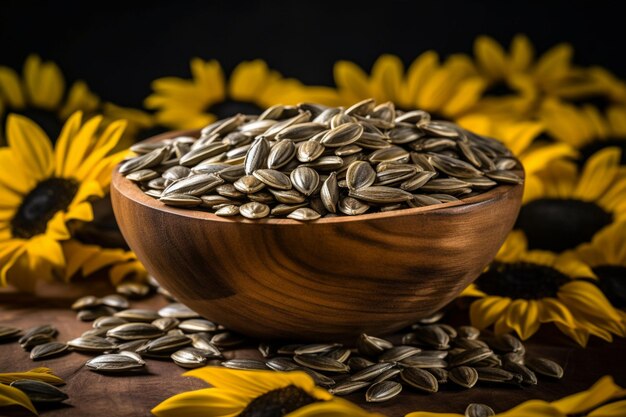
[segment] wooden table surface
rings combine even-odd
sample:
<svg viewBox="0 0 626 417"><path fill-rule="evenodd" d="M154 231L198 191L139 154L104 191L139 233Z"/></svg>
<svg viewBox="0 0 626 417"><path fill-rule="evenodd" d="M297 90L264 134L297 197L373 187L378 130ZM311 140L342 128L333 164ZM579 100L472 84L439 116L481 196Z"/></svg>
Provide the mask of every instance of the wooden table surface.
<svg viewBox="0 0 626 417"><path fill-rule="evenodd" d="M553 359L565 368L565 377L559 381L540 380L538 386L521 388L504 386L483 386L469 390L458 389L446 384L439 393L427 395L406 388L395 400L380 404L366 404L362 392L346 397L369 410L382 412L388 416L402 416L415 410L462 413L469 402L487 403L498 413L529 399L553 400L586 389L603 375L611 374L619 385L626 387L626 340L618 338L611 344L593 338L585 350L547 325L541 332L526 343L528 352ZM108 416L131 417L150 416L150 410L160 402L176 393L206 387L202 381L180 376L185 370L170 362L147 359L147 373L135 376L112 376L95 373L85 369L84 364L91 356L74 352L57 358L33 362L14 340L0 345L0 372L24 371L39 366L48 366L68 383L62 388L71 397L62 405L47 408L39 407L43 416L93 417ZM8 325L24 329L41 324L52 324L59 329L58 340L68 340L91 328L91 323L79 322L68 306L79 296L90 293L102 295L112 292L104 282L96 281L68 287L48 286L41 287L36 296L20 294L5 290L0 291L0 325ZM157 295L145 300L132 302L132 308L158 308L168 303L163 297ZM253 357L260 356L253 345L227 354L228 358ZM0 415L29 415L15 409L0 409ZM467 315L451 313L453 324L461 324Z"/></svg>

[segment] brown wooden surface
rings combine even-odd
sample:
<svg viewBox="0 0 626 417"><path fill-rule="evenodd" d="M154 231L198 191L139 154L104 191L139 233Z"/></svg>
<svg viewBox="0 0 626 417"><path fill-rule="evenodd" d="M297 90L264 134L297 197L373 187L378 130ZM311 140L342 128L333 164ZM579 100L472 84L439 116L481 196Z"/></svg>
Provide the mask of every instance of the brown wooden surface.
<svg viewBox="0 0 626 417"><path fill-rule="evenodd" d="M461 413L469 402L489 403L497 412L503 411L523 401L534 398L552 400L587 388L604 374L612 374L620 385L626 386L626 368L624 364L626 341L621 338L610 344L593 338L587 349L582 349L549 326L545 327L526 344L531 354L546 356L562 364L565 369L565 377L560 381L541 380L538 386L521 389L512 387L488 386L466 390L444 386L440 393L428 395L406 389L395 401L376 405L364 403L361 393L347 397L367 409L379 411L389 416L403 416L408 412L418 410ZM89 355L74 353L61 357L33 363L18 344L14 342L0 344L0 372L28 370L37 366L49 366L68 383L63 389L71 396L64 406L44 409L42 416L87 417L131 417L150 416L149 410L163 400L178 392L206 387L202 381L180 376L185 371L172 363L147 359L148 374L138 376L107 376L88 371L83 366ZM0 291L0 324L25 328L46 323L53 323L60 331L59 340L69 340L90 328L91 324L78 321L68 307L77 296L87 293L105 294L112 291L100 282L87 289L83 286L59 287L45 287L40 290L39 298ZM159 308L167 303L161 296L155 296L147 300L133 303L133 307ZM259 354L252 346L230 353L228 357L255 357ZM452 311L448 320L460 324L464 322L466 315ZM15 410L0 409L0 415L28 415Z"/></svg>
<svg viewBox="0 0 626 417"><path fill-rule="evenodd" d="M343 216L304 223L288 219L266 219L255 221L238 218L221 218L207 211L172 208L146 195L133 183L114 172L111 190L112 202L118 223L127 242L151 274L181 301L210 319L246 334L269 338L349 339L362 332L381 333L398 329L434 312L453 299L474 279L493 258L513 225L521 204L522 186L499 186L485 193L460 202L351 217ZM170 133L158 138L176 136Z"/></svg>

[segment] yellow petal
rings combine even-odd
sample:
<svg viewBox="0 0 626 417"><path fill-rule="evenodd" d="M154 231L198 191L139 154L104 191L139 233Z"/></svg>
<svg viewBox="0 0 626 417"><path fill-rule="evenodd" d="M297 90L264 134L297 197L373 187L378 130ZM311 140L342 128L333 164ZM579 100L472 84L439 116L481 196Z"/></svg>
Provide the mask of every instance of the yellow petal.
<svg viewBox="0 0 626 417"><path fill-rule="evenodd" d="M60 268L65 265L65 260L61 246L58 242L43 235L39 235L30 239L26 245L27 251L31 259L34 258L40 258L45 260L56 267Z"/></svg>
<svg viewBox="0 0 626 417"><path fill-rule="evenodd" d="M94 218L93 209L89 202L83 202L72 206L68 210L65 216L66 223L67 222L74 220L85 222L93 221Z"/></svg>
<svg viewBox="0 0 626 417"><path fill-rule="evenodd" d="M550 198L557 198L568 199L572 197L576 186L577 176L577 168L575 164L569 161L561 160L557 160L552 162L546 170L539 173L544 188L543 191L543 197Z"/></svg>
<svg viewBox="0 0 626 417"><path fill-rule="evenodd" d="M374 99L378 102L383 102L387 101L398 102L404 69L402 61L397 56L389 55L382 55L377 59L372 68L371 85L371 89Z"/></svg>
<svg viewBox="0 0 626 417"><path fill-rule="evenodd" d="M19 406L27 409L34 414L38 414L32 403L26 394L20 390L16 388L6 385L0 384L0 407L13 406Z"/></svg>
<svg viewBox="0 0 626 417"><path fill-rule="evenodd" d="M35 105L36 104L49 110L54 110L58 108L65 89L65 81L59 68L54 62L46 62L41 66L40 79L38 85L38 90L35 94L37 101L33 100Z"/></svg>
<svg viewBox="0 0 626 417"><path fill-rule="evenodd" d="M25 244L22 244L13 250L11 254L4 259L0 269L0 283L3 287L10 284L23 291L28 292L33 292L36 277L28 273L27 264L27 256L25 255L26 249Z"/></svg>
<svg viewBox="0 0 626 417"><path fill-rule="evenodd" d="M622 388L616 385L611 376L604 376L599 380L588 390L574 394L553 402L552 405L564 414L572 415L581 413L597 406L609 400L622 391Z"/></svg>
<svg viewBox="0 0 626 417"><path fill-rule="evenodd" d="M51 176L54 171L54 162L52 148L50 140L42 129L32 121L20 115L12 114L8 116L7 125L7 139L10 146L16 159L33 178L38 181L45 179Z"/></svg>
<svg viewBox="0 0 626 417"><path fill-rule="evenodd" d="M473 325L480 329L484 329L488 327L496 321L506 309L512 301L508 298L493 296L488 296L488 297L474 301L470 308L470 318Z"/></svg>
<svg viewBox="0 0 626 417"><path fill-rule="evenodd" d="M521 260L520 256L526 252L527 248L527 240L523 232L519 230L512 230L509 234L496 256L497 261L511 263Z"/></svg>
<svg viewBox="0 0 626 417"><path fill-rule="evenodd" d="M48 221L46 228L45 235L49 238L55 240L64 240L70 238L70 233L66 225L66 221L65 212L59 211L53 215L52 219Z"/></svg>
<svg viewBox="0 0 626 417"><path fill-rule="evenodd" d="M9 108L20 109L25 106L25 99L20 80L18 74L11 68L0 66L0 93L2 100L7 102Z"/></svg>
<svg viewBox="0 0 626 417"><path fill-rule="evenodd" d="M594 154L587 162L573 196L586 201L595 201L610 186L617 172L621 155L619 148L613 147L604 149Z"/></svg>
<svg viewBox="0 0 626 417"><path fill-rule="evenodd" d="M507 310L506 321L507 326L515 330L521 338L522 340L526 340L536 332L539 328L541 323L539 319L539 309L536 300L514 300L509 306Z"/></svg>
<svg viewBox="0 0 626 417"><path fill-rule="evenodd" d="M567 73L569 69L571 60L573 53L573 49L571 45L567 44L559 44L548 51L538 59L534 72L536 77L545 83L558 80L564 77Z"/></svg>
<svg viewBox="0 0 626 417"><path fill-rule="evenodd" d="M246 406L252 400L244 395L229 391L225 392L221 390L213 388L204 389L182 393L169 398L164 401L151 410L153 414L159 417L216 417L237 416Z"/></svg>
<svg viewBox="0 0 626 417"><path fill-rule="evenodd" d="M142 264L138 261L131 261L133 262L120 263L115 265L110 269L109 274L110 281L115 285L119 285L122 281L128 277L132 277L132 279L136 280L140 280L145 279L147 273Z"/></svg>
<svg viewBox="0 0 626 417"><path fill-rule="evenodd" d="M474 46L474 52L478 64L487 77L491 80L499 80L506 76L507 72L507 60L503 49L500 44L490 37L484 36L479 36L476 40Z"/></svg>
<svg viewBox="0 0 626 417"><path fill-rule="evenodd" d="M116 147L122 137L128 123L124 120L122 121L116 121L108 125L96 143L93 149L82 163L79 169L74 175L78 180L84 180L89 174L106 155ZM117 162L121 162L121 159Z"/></svg>
<svg viewBox="0 0 626 417"><path fill-rule="evenodd" d="M568 336L579 344L583 349L587 345L589 337L589 331L585 329L575 328L571 328L564 325L560 323L556 322L555 324L558 329L563 333Z"/></svg>
<svg viewBox="0 0 626 417"><path fill-rule="evenodd" d="M556 322L560 323L571 328L575 327L575 321L570 310L557 299L553 298L543 298L540 303L539 319L541 323Z"/></svg>
<svg viewBox="0 0 626 417"><path fill-rule="evenodd" d="M451 117L455 117L463 113L475 105L479 100L486 87L485 81L477 77L473 77L460 83L456 91L442 109L442 113Z"/></svg>
<svg viewBox="0 0 626 417"><path fill-rule="evenodd" d="M80 129L82 118L82 112L79 111L71 115L64 125L58 137L54 151L55 157L55 175L59 177L64 175L66 161L68 157L67 153L70 147L72 140Z"/></svg>
<svg viewBox="0 0 626 417"><path fill-rule="evenodd" d="M622 417L626 415L626 399L621 401L617 401L600 407L594 410L588 414L588 417Z"/></svg>
<svg viewBox="0 0 626 417"><path fill-rule="evenodd" d="M226 84L224 74L221 66L217 60L212 60L205 62L198 58L193 58L190 64L192 73L196 87L196 95L200 93L199 99L205 106L224 101L226 96Z"/></svg>
<svg viewBox="0 0 626 417"><path fill-rule="evenodd" d="M102 120L102 116L95 116L86 122L70 140L63 171L63 177L71 179L81 166L84 160L92 148L96 141L95 136Z"/></svg>
<svg viewBox="0 0 626 417"><path fill-rule="evenodd" d="M338 61L334 67L334 80L345 100L349 103L354 103L358 101L371 96L373 92L371 92L367 75L360 67L353 63L348 61Z"/></svg>
<svg viewBox="0 0 626 417"><path fill-rule="evenodd" d="M25 372L0 373L0 384L9 384L17 380L23 379L27 379L40 381L48 383L54 385L61 385L65 383L63 379L55 375L51 369L46 367L37 367Z"/></svg>
<svg viewBox="0 0 626 417"><path fill-rule="evenodd" d="M254 102L256 98L267 85L267 79L269 71L267 64L262 60L258 59L253 61L248 61L240 63L233 71L230 78L229 87L229 94L234 100L249 102Z"/></svg>
<svg viewBox="0 0 626 417"><path fill-rule="evenodd" d="M532 44L531 43L527 36L518 34L513 39L511 43L511 48L509 65L509 69L514 72L525 72L530 66L533 60L534 53Z"/></svg>
<svg viewBox="0 0 626 417"><path fill-rule="evenodd" d="M525 170L526 175L531 175L544 169L553 161L557 159L570 158L576 158L579 153L568 144L564 143L557 143L555 144L547 144L540 146L534 147L522 154L520 158Z"/></svg>
<svg viewBox="0 0 626 417"><path fill-rule="evenodd" d="M4 188L3 191L10 192L12 194L16 194L15 198L21 201L21 195L27 194L30 190L36 186L36 182L30 175L26 174L10 148L0 148L0 171L0 187ZM8 201L3 201L6 203L11 203Z"/></svg>
<svg viewBox="0 0 626 417"><path fill-rule="evenodd" d="M591 283L580 280L575 280L560 287L558 293L558 297L565 305L578 311L584 311L586 315L604 320L612 320L620 322L621 318L614 308L598 288Z"/></svg>
<svg viewBox="0 0 626 417"><path fill-rule="evenodd" d="M499 129L499 139L505 142L516 155L520 155L527 149L528 149L533 140L545 129L541 123L533 122L507 123L504 121ZM527 168L525 164L525 169L533 168L531 167Z"/></svg>
<svg viewBox="0 0 626 417"><path fill-rule="evenodd" d="M439 58L436 52L432 51L428 51L423 53L413 61L407 72L406 81L406 86L403 90L405 91L405 98L401 104L407 108L412 108L416 106L420 89L427 84L430 78L435 71L439 62Z"/></svg>
<svg viewBox="0 0 626 417"><path fill-rule="evenodd" d="M79 80L73 83L69 90L64 104L59 111L59 117L64 120L68 119L72 114L78 111L82 111L86 113L91 113L96 111L100 103L100 99L90 91L87 85L84 81Z"/></svg>
<svg viewBox="0 0 626 417"><path fill-rule="evenodd" d="M97 252L82 264L82 272L84 276L88 276L105 267L116 264L128 263L125 270L130 272L120 273L121 277L114 277L112 281L121 282L126 275L131 274L138 275L146 271L142 268L137 268L141 264L137 261L132 252L125 251L121 249L106 249L98 247L95 247ZM132 260L133 262L127 262Z"/></svg>
<svg viewBox="0 0 626 417"><path fill-rule="evenodd" d="M97 256L101 249L94 245L89 245L83 244L75 240L69 240L62 243L63 254L66 260L66 265L63 272L64 273L63 277L67 283L81 268L81 266L91 258Z"/></svg>
<svg viewBox="0 0 626 417"><path fill-rule="evenodd" d="M478 288L475 284L471 284L467 287L466 287L460 295L460 297L477 297L481 298L487 296L487 294L480 290Z"/></svg>

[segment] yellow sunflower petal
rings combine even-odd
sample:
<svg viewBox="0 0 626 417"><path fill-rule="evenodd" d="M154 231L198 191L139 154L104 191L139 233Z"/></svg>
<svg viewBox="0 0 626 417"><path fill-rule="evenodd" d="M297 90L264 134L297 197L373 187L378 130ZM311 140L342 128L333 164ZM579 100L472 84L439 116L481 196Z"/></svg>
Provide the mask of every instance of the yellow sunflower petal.
<svg viewBox="0 0 626 417"><path fill-rule="evenodd" d="M231 391L225 391L213 388L204 389L182 393L169 398L164 401L151 410L153 414L159 417L218 417L237 416L247 405L251 399L244 395Z"/></svg>
<svg viewBox="0 0 626 417"><path fill-rule="evenodd" d="M531 175L544 169L553 161L560 158L574 158L578 156L578 152L568 144L564 143L557 143L555 144L545 144L541 146L533 147L521 155L520 159L525 169L526 175Z"/></svg>
<svg viewBox="0 0 626 417"><path fill-rule="evenodd" d="M31 401L25 393L18 389L7 385L0 384L0 407L13 406L19 406L25 408L34 414L38 414Z"/></svg>
<svg viewBox="0 0 626 417"><path fill-rule="evenodd" d="M342 95L347 102L351 102L353 103L372 95L367 75L360 67L353 63L348 61L338 61L334 67L334 79L336 84L339 88Z"/></svg>
<svg viewBox="0 0 626 417"><path fill-rule="evenodd" d="M477 103L486 87L485 81L477 77L473 77L460 83L457 89L449 100L444 106L441 113L453 116L462 114Z"/></svg>
<svg viewBox="0 0 626 417"><path fill-rule="evenodd" d="M95 245L96 253L82 264L82 271L83 275L88 276L101 269L108 266L128 262L125 271L120 271L121 278L114 277L114 281L121 282L125 276L133 273L136 275L139 271L144 272L144 268L137 268L137 265L141 265L136 259L133 253L122 249L104 249Z"/></svg>
<svg viewBox="0 0 626 417"><path fill-rule="evenodd" d="M611 376L604 376L593 385L589 390L581 392L568 396L556 401L551 404L564 414L571 415L578 414L593 408L609 400L622 391L622 388L616 385Z"/></svg>
<svg viewBox="0 0 626 417"><path fill-rule="evenodd" d="M466 287L460 295L461 297L465 296L466 297L477 297L481 298L487 296L487 294L480 290L478 288L475 284L471 284L467 287Z"/></svg>
<svg viewBox="0 0 626 417"><path fill-rule="evenodd" d="M10 255L6 256L1 265L0 272L0 282L1 286L6 286L10 284L23 291L28 292L33 292L36 278L23 270L28 268L23 266L28 262L27 256L25 255L26 249L25 245L23 243L13 249Z"/></svg>
<svg viewBox="0 0 626 417"><path fill-rule="evenodd" d="M24 195L33 188L35 187L36 182L30 175L25 173L22 167L15 157L11 149L9 148L0 148L0 171L0 186L3 188L2 192L6 192L11 191L11 193ZM17 195L16 198L20 199ZM5 203L9 203L7 200Z"/></svg>
<svg viewBox="0 0 626 417"><path fill-rule="evenodd" d="M72 205L68 210L65 216L65 220L68 221L75 220L84 222L88 222L93 221L94 218L93 209L90 203L86 202Z"/></svg>
<svg viewBox="0 0 626 417"><path fill-rule="evenodd" d="M621 318L614 308L598 288L591 283L579 280L575 280L561 286L558 292L558 298L567 306L575 309L579 311L584 311L586 315L604 320L613 320L619 322Z"/></svg>
<svg viewBox="0 0 626 417"><path fill-rule="evenodd" d="M65 81L59 68L54 62L47 62L42 64L41 71L39 77L38 91L33 91L33 102L49 110L54 110L58 107L63 95L65 88Z"/></svg>
<svg viewBox="0 0 626 417"><path fill-rule="evenodd" d="M27 251L31 259L36 258L44 259L45 260L56 267L60 268L64 266L65 260L61 246L57 241L49 238L45 235L37 235L29 240L26 246Z"/></svg>
<svg viewBox="0 0 626 417"><path fill-rule="evenodd" d="M404 107L409 108L417 106L418 95L421 88L428 83L428 81L437 68L439 62L439 58L437 53L433 51L426 51L416 58L408 69L406 77L406 85L403 89L404 93L402 96L404 97L401 103Z"/></svg>
<svg viewBox="0 0 626 417"><path fill-rule="evenodd" d="M511 300L508 298L493 296L489 296L473 302L470 308L470 320L474 326L480 329L485 329L495 322L500 317L510 304Z"/></svg>
<svg viewBox="0 0 626 417"><path fill-rule="evenodd" d="M226 84L224 74L221 66L217 60L212 60L205 62L198 58L191 59L190 65L195 84L197 84L196 89L200 89L194 95L200 93L201 102L206 106L223 101L226 96Z"/></svg>
<svg viewBox="0 0 626 417"><path fill-rule="evenodd" d="M63 272L63 278L67 283L74 276L89 259L96 256L102 250L97 246L83 244L75 240L69 240L62 243L63 254L66 260L66 265Z"/></svg>
<svg viewBox="0 0 626 417"><path fill-rule="evenodd" d="M79 80L73 83L69 90L64 104L59 111L59 117L64 120L69 118L74 113L78 111L83 111L87 113L91 113L96 111L100 103L100 99L90 91L87 85L84 81Z"/></svg>
<svg viewBox="0 0 626 417"><path fill-rule="evenodd" d="M506 320L507 327L514 329L521 338L522 340L526 340L536 332L539 328L541 323L539 319L539 308L536 300L514 300L507 309Z"/></svg>
<svg viewBox="0 0 626 417"><path fill-rule="evenodd" d="M228 88L230 96L234 99L239 101L254 102L256 98L267 85L267 81L269 70L268 66L263 60L257 59L258 60L242 62L235 68L231 74Z"/></svg>
<svg viewBox="0 0 626 417"><path fill-rule="evenodd" d="M490 80L498 80L507 75L507 60L502 46L492 38L485 36L479 36L474 43L474 52L478 64L482 70Z"/></svg>
<svg viewBox="0 0 626 417"><path fill-rule="evenodd" d="M567 44L559 44L548 51L540 57L536 64L534 72L536 77L541 80L545 84L562 78L567 74L573 53L573 49L571 45Z"/></svg>
<svg viewBox="0 0 626 417"><path fill-rule="evenodd" d="M371 83L371 91L374 99L378 102L383 102L387 101L398 102L398 98L400 93L403 74L404 70L402 61L397 56L389 55L382 55L377 59L372 68Z"/></svg>
<svg viewBox="0 0 626 417"><path fill-rule="evenodd" d="M556 322L555 324L558 329L563 333L578 343L583 349L587 345L590 334L587 329L575 328L571 328L560 323Z"/></svg>
<svg viewBox="0 0 626 417"><path fill-rule="evenodd" d="M65 160L63 172L62 174L64 178L72 178L81 166L84 160L93 147L96 141L95 137L98 129L102 121L102 116L95 116L84 123L75 135L71 138Z"/></svg>
<svg viewBox="0 0 626 417"><path fill-rule="evenodd" d="M622 107L612 106L607 111L607 119L610 125L613 135L620 137L626 137L626 108Z"/></svg>
<svg viewBox="0 0 626 417"><path fill-rule="evenodd" d="M543 131L544 127L541 123L533 122L516 122L508 123L504 122L500 124L498 137L507 144L512 151L517 155L522 155L525 150L528 149L533 140ZM534 172L534 167L524 165L524 168L529 172Z"/></svg>
<svg viewBox="0 0 626 417"><path fill-rule="evenodd" d="M71 235L66 225L66 221L65 212L59 211L53 215L52 219L48 221L46 228L45 235L49 238L55 240L62 240L69 239Z"/></svg>
<svg viewBox="0 0 626 417"><path fill-rule="evenodd" d="M145 278L146 272L143 266L139 261L136 260L134 261L116 264L112 266L109 272L109 276L110 280L114 285L118 285L125 279L132 276L132 279L140 280Z"/></svg>
<svg viewBox="0 0 626 417"><path fill-rule="evenodd" d="M546 170L540 173L543 189L544 197L549 198L560 198L567 199L572 197L576 186L577 174L577 168L575 164L569 161L561 160L557 160L552 162Z"/></svg>
<svg viewBox="0 0 626 417"><path fill-rule="evenodd" d="M600 407L594 410L588 414L588 417L622 417L626 415L626 399L621 401L617 401Z"/></svg>
<svg viewBox="0 0 626 417"><path fill-rule="evenodd" d="M513 38L511 44L509 65L509 69L514 72L525 72L530 66L534 57L534 51L531 43L527 36L519 34Z"/></svg>
<svg viewBox="0 0 626 417"><path fill-rule="evenodd" d="M80 129L82 120L82 112L79 111L71 115L64 125L60 133L54 150L55 158L55 175L59 177L64 176L66 162L68 158L67 152L70 148L71 142Z"/></svg>
<svg viewBox="0 0 626 417"><path fill-rule="evenodd" d="M39 126L29 119L19 115L13 114L8 116L7 125L7 139L10 146L16 159L33 178L38 181L48 178L54 171L54 159L51 143L49 139L43 130Z"/></svg>
<svg viewBox="0 0 626 417"><path fill-rule="evenodd" d="M14 381L22 379L27 379L40 381L55 385L61 385L65 383L63 379L55 375L51 369L46 367L39 367L23 372L0 373L0 384L9 384Z"/></svg>
<svg viewBox="0 0 626 417"><path fill-rule="evenodd" d="M606 189L610 186L617 172L621 155L619 148L614 147L604 149L591 156L585 165L581 177L574 193L574 196L585 201L593 201L603 194Z"/></svg>
<svg viewBox="0 0 626 417"><path fill-rule="evenodd" d="M526 252L527 246L527 240L523 232L519 230L512 230L507 237L496 256L496 260L503 262L514 262L519 260L521 255Z"/></svg>
<svg viewBox="0 0 626 417"><path fill-rule="evenodd" d="M571 252L567 253L564 253L558 256L553 263L553 267L567 276L577 278L597 278L590 267L590 266L581 261Z"/></svg>
<svg viewBox="0 0 626 417"><path fill-rule="evenodd" d="M4 66L0 66L0 95L3 101L6 101L9 107L17 109L23 108L26 104L19 76L13 69Z"/></svg>
<svg viewBox="0 0 626 417"><path fill-rule="evenodd" d="M543 298L540 303L539 315L539 319L542 323L555 322L560 323L568 327L572 328L576 326L575 320L570 310L562 303L558 299L552 298Z"/></svg>
<svg viewBox="0 0 626 417"><path fill-rule="evenodd" d="M79 169L75 172L74 177L80 180L84 180L93 170L102 159L106 157L106 155L116 147L122 137L127 126L127 122L125 120L121 120L109 124L98 140L93 149L82 163ZM122 154L117 162L121 162Z"/></svg>

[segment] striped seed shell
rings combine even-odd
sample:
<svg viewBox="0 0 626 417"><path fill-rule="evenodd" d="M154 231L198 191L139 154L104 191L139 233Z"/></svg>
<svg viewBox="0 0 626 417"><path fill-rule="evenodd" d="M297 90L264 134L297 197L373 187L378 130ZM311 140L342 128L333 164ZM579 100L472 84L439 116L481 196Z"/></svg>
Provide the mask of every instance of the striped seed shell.
<svg viewBox="0 0 626 417"><path fill-rule="evenodd" d="M253 172L253 176L263 183L269 187L280 190L288 190L292 188L291 180L288 176L281 172L277 170L271 169L258 169Z"/></svg>
<svg viewBox="0 0 626 417"><path fill-rule="evenodd" d="M11 382L10 386L19 390L25 394L33 403L56 403L61 402L69 398L67 394L62 391L58 388L48 383L37 380L22 379Z"/></svg>
<svg viewBox="0 0 626 417"><path fill-rule="evenodd" d="M351 144L359 140L360 137L363 133L363 126L356 123L344 123L330 130L322 137L321 142L325 147L339 147Z"/></svg>
<svg viewBox="0 0 626 417"><path fill-rule="evenodd" d="M450 369L448 374L449 380L460 386L468 389L473 387L477 383L478 379L478 372L474 368L466 366L461 366Z"/></svg>
<svg viewBox="0 0 626 417"><path fill-rule="evenodd" d="M376 173L370 164L364 161L353 161L348 167L346 173L346 181L347 185L350 190L356 190L373 185L376 180Z"/></svg>
<svg viewBox="0 0 626 417"><path fill-rule="evenodd" d="M484 404L476 403L470 403L465 410L464 415L466 417L490 417L495 416L494 410L490 407Z"/></svg>
<svg viewBox="0 0 626 417"><path fill-rule="evenodd" d="M269 143L265 137L258 137L253 143L246 154L244 162L244 168L246 175L251 175L256 170L266 168L267 163L267 159L270 149Z"/></svg>
<svg viewBox="0 0 626 417"><path fill-rule="evenodd" d="M387 401L399 395L402 390L402 386L400 383L392 381L384 381L373 384L369 387L366 393L366 402L382 402Z"/></svg>
<svg viewBox="0 0 626 417"><path fill-rule="evenodd" d="M336 384L329 389L329 392L334 395L348 395L371 385L371 382L367 381L353 381L349 379Z"/></svg>
<svg viewBox="0 0 626 417"><path fill-rule="evenodd" d="M252 359L230 359L232 360L222 361L221 366L231 369L246 370L267 370L268 368L264 361Z"/></svg>
<svg viewBox="0 0 626 417"><path fill-rule="evenodd" d="M106 355L101 355L87 361L85 365L89 370L106 373L118 373L141 369L145 366L145 362L143 360L124 354L104 354Z"/></svg>
<svg viewBox="0 0 626 417"><path fill-rule="evenodd" d="M31 360L38 360L55 356L60 355L66 352L68 348L67 343L57 342L50 342L40 345L34 346L30 353Z"/></svg>
<svg viewBox="0 0 626 417"><path fill-rule="evenodd" d="M293 158L296 154L296 147L292 141L282 141L275 144L271 149L269 153L267 161L267 165L269 169L277 169L282 167L289 163Z"/></svg>
<svg viewBox="0 0 626 417"><path fill-rule="evenodd" d="M534 372L542 375L558 379L562 378L564 374L564 370L560 365L553 361L545 358L537 357L529 357L525 359L525 365Z"/></svg>
<svg viewBox="0 0 626 417"><path fill-rule="evenodd" d="M185 319L196 318L200 315L185 305L181 303L171 303L158 310L158 315L162 317L170 317L180 319Z"/></svg>
<svg viewBox="0 0 626 417"><path fill-rule="evenodd" d="M247 203L243 205L239 208L241 215L247 218L252 219L258 219L266 217L270 214L270 208L265 204L257 202L250 202L252 203Z"/></svg>
<svg viewBox="0 0 626 417"><path fill-rule="evenodd" d="M159 318L160 316L156 311L147 309L127 309L114 313L114 317L119 317L126 320L130 322L142 322L149 323Z"/></svg>
<svg viewBox="0 0 626 417"><path fill-rule="evenodd" d="M107 336L126 341L141 339L149 339L162 336L165 331L151 323L133 322L131 323L123 324L107 331Z"/></svg>
<svg viewBox="0 0 626 417"><path fill-rule="evenodd" d="M207 358L202 350L196 348L190 347L186 347L188 348L181 349L173 353L170 357L177 365L181 367L190 369L200 367L205 365L207 361Z"/></svg>
<svg viewBox="0 0 626 417"><path fill-rule="evenodd" d="M419 368L406 368L401 371L400 376L402 380L411 386L418 389L422 391L433 393L438 391L439 387L438 382L434 375L427 371Z"/></svg>
<svg viewBox="0 0 626 417"><path fill-rule="evenodd" d="M387 362L382 362L367 367L351 375L349 378L352 381L369 381L374 379L386 371L395 367L395 363Z"/></svg>
<svg viewBox="0 0 626 417"><path fill-rule="evenodd" d="M333 359L326 357L322 356L294 355L294 361L300 365L314 370L328 372L336 372L341 373L348 372L350 369L348 365Z"/></svg>
<svg viewBox="0 0 626 417"><path fill-rule="evenodd" d="M404 202L411 200L414 196L411 193L395 188L384 186L371 186L349 191L349 196L357 199L376 204L384 204Z"/></svg>

